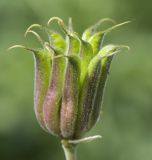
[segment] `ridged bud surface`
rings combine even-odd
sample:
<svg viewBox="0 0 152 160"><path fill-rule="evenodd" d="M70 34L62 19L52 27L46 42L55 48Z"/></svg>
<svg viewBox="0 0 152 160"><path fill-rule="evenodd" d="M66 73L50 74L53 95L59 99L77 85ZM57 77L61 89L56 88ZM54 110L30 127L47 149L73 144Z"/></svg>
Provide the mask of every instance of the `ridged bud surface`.
<svg viewBox="0 0 152 160"><path fill-rule="evenodd" d="M38 122L45 131L58 136L64 139L75 139L80 138L95 125L99 117L102 103L105 85L109 71L110 65L114 55L122 49L128 47L121 45L109 45L103 46L103 41L106 34L115 28L127 23L127 22L116 25L114 25L106 30L96 32L97 29L103 22L108 21L112 22L111 18L102 20L85 30L81 37L78 33L74 32L71 21L69 22L70 26L66 26L61 18L55 17L49 20L48 25L54 20L57 20L60 27L65 35L65 38L59 33L53 31L48 28L35 24L29 27L25 34L29 32L34 33L43 46L43 49L32 49L18 45L14 47L20 47L32 51L34 56L35 66L35 87L34 98L35 112ZM50 42L44 42L38 34L31 29L34 27L38 27L47 33Z"/></svg>

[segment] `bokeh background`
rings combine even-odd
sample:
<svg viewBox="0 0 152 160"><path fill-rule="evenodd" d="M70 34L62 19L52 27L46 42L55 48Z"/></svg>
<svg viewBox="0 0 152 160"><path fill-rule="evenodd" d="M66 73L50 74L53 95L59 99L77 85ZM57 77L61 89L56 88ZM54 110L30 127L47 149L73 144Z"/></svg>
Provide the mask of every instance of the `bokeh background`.
<svg viewBox="0 0 152 160"><path fill-rule="evenodd" d="M41 130L35 118L33 107L33 79L34 74L33 59L32 55L22 50L18 49L8 52L7 48L12 45L17 44L25 44L34 47L40 46L32 35L24 39L23 34L29 25L35 23L39 23L45 25L48 19L53 16L58 16L67 21L69 16L73 18L75 30L81 33L87 27L102 18L109 17L113 18L118 22L129 20L133 22L112 32L106 38L105 43L125 44L130 46L131 50L123 53L116 56L112 64L106 89L102 112L103 113L101 119L98 123L87 135L101 134L103 137L101 141L99 140L86 144L82 144L78 149L78 158L81 160L85 159L92 160L92 159L99 160L152 160L152 21L151 17L152 13L152 1L148 0L141 1L137 0L46 0L0 0L0 160L65 160L59 139L48 134Z"/></svg>

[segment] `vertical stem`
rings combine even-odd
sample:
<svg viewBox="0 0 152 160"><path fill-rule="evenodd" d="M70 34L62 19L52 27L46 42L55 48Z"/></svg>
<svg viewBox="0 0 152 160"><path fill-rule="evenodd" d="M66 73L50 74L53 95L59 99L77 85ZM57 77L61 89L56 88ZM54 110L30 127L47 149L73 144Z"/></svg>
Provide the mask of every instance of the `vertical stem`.
<svg viewBox="0 0 152 160"><path fill-rule="evenodd" d="M61 143L62 143L62 147L64 151L66 160L77 160L76 153L76 144L72 144L67 141L69 140L62 140Z"/></svg>

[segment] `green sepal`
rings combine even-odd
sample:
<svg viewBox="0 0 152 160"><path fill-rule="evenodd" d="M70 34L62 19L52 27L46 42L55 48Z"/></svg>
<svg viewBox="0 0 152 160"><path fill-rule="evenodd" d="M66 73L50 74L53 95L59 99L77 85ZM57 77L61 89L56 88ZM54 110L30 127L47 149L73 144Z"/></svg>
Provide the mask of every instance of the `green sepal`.
<svg viewBox="0 0 152 160"><path fill-rule="evenodd" d="M57 56L61 56L64 54L59 50L54 50L54 54L52 60L52 77L50 81L50 84L48 88L47 96L46 96L43 108L44 118L46 126L49 132L50 132L55 135L60 136L61 136L60 129L60 113L61 101L63 85L64 81L65 63L65 58L61 57L56 58Z"/></svg>
<svg viewBox="0 0 152 160"><path fill-rule="evenodd" d="M72 32L73 33L67 34L67 44L68 42L67 47L68 45L67 50L66 56L67 55L74 54L78 55L80 51L80 41L78 35L76 33Z"/></svg>
<svg viewBox="0 0 152 160"><path fill-rule="evenodd" d="M102 96L105 82L107 77L110 64L111 60L111 57L122 49L125 46L121 47L123 46L108 45L108 46L103 47L99 53L90 61L85 78L81 87L81 90L79 98L79 109L77 122L76 137L78 137L82 135L86 132L91 129L93 125L98 118L97 116L96 116L99 110L98 108L101 108L97 104L101 103Z"/></svg>
<svg viewBox="0 0 152 160"><path fill-rule="evenodd" d="M44 101L46 97L49 85L50 84L52 64L53 50L49 50L49 51L45 49L35 49L26 47L22 45L15 45L11 47L8 50L16 48L20 48L24 49L33 53L34 60L35 66L35 74L34 91L34 108L36 116L37 119L41 127L47 132L48 132L47 128L45 124L43 110Z"/></svg>
<svg viewBox="0 0 152 160"><path fill-rule="evenodd" d="M78 109L78 102L79 90L80 72L80 59L78 56L71 54L73 55L66 56L67 58L67 63L65 76L65 80L64 84L62 100L61 113L60 122L60 126L62 137L62 138L71 139L72 139L74 134Z"/></svg>
<svg viewBox="0 0 152 160"><path fill-rule="evenodd" d="M51 73L52 57L53 52L50 50L49 52L45 50L40 50L37 52L32 52L34 53L35 65L35 84L34 101L34 105L35 113L39 123L40 123L41 127L45 129L46 130L45 122L44 121L43 108L44 102L48 89L51 77Z"/></svg>
<svg viewBox="0 0 152 160"><path fill-rule="evenodd" d="M101 59L103 59L99 56L97 57L96 55L91 61L88 67L86 76L81 87L81 91L79 97L79 109L78 113L77 126L75 132L76 132L75 137L78 138L82 136L87 130L88 132L89 127L89 123L90 115L92 112L96 94L100 79L102 66L100 65L101 63Z"/></svg>
<svg viewBox="0 0 152 160"><path fill-rule="evenodd" d="M81 85L84 80L85 74L86 76L88 66L90 62L94 55L93 56L93 51L91 46L88 42L81 40L81 49L79 54L81 59L81 72L80 79L80 83Z"/></svg>
<svg viewBox="0 0 152 160"><path fill-rule="evenodd" d="M78 104L79 87L80 81L80 75L81 71L80 70L81 66L81 62L79 56L80 48L81 43L79 37L76 32L71 31L74 29L72 28L68 30L65 30L65 31L67 38L67 49L66 53L65 58L67 58L67 64L65 74L65 80L63 89L62 102L61 107L60 126L61 134L63 138L68 138L72 139L74 134L76 119L77 118Z"/></svg>
<svg viewBox="0 0 152 160"><path fill-rule="evenodd" d="M89 129L91 129L93 127L100 117L99 117L101 112L102 100L104 95L102 94L104 94L104 90L108 75L109 75L109 71L110 67L113 57L114 56L111 56L107 57L103 59L102 60L102 64L101 62L102 68L102 73L100 78L98 87L95 99L93 106L94 109L92 111L89 122Z"/></svg>
<svg viewBox="0 0 152 160"><path fill-rule="evenodd" d="M105 34L104 32L98 32L94 34L89 40L89 42L91 45L92 46L94 55L96 55L102 46Z"/></svg>
<svg viewBox="0 0 152 160"><path fill-rule="evenodd" d="M119 52L123 49L126 48L128 49L128 46L118 45L108 45L104 47L99 51L99 52L96 57L100 57L102 60L100 64L102 69L98 87L95 95L95 99L92 107L93 109L90 115L90 118L88 122L88 130L92 128L97 121L99 117L101 108L102 100L105 86L109 71L112 60L114 55Z"/></svg>

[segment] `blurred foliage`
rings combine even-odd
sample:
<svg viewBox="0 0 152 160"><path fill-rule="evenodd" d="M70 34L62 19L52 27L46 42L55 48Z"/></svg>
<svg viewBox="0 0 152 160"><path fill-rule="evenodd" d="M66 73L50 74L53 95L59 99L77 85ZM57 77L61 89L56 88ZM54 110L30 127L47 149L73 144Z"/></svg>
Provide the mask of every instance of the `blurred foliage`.
<svg viewBox="0 0 152 160"><path fill-rule="evenodd" d="M27 37L27 41L22 35L30 24L37 23L45 24L50 17L54 16L58 16L67 21L68 17L72 17L73 19L75 30L81 33L88 26L94 23L101 18L110 17L120 22L131 19L132 23L119 29L109 34L106 38L106 43L126 44L130 46L131 50L127 53L117 55L114 60L111 69L107 85L101 118L97 125L88 135L101 134L104 138L100 141L91 142L89 145L84 144L79 147L78 152L78 159L90 159L119 160L152 160L152 154L151 150L152 146L152 101L151 97L152 93L152 53L152 22L149 18L152 13L152 2L149 0L141 1L133 0L109 0L105 1L101 0L49 0L0 0L0 160L7 160L49 160L64 159L63 152L58 139L42 131L36 121L33 109L33 81L34 71L32 55L22 50L17 49L10 52L6 51L8 47L15 44L25 44L33 47L38 45L32 36Z"/></svg>

